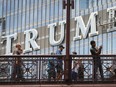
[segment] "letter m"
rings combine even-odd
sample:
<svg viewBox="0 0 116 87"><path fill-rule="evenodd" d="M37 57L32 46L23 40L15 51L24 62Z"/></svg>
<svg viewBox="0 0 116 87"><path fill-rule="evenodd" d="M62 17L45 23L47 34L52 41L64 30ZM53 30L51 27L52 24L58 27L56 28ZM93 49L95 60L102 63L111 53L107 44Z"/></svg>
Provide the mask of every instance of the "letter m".
<svg viewBox="0 0 116 87"><path fill-rule="evenodd" d="M96 18L97 12L93 12L92 14L91 12L89 19L87 23L87 24L86 26L81 16L75 18L76 24L76 36L72 39L75 40L82 39L82 37L83 35L83 38L86 38L88 34L88 32L90 37L91 36L98 35L98 31L96 29ZM81 32L82 35L81 35L80 34L80 30ZM89 32L89 31L90 31L91 32Z"/></svg>

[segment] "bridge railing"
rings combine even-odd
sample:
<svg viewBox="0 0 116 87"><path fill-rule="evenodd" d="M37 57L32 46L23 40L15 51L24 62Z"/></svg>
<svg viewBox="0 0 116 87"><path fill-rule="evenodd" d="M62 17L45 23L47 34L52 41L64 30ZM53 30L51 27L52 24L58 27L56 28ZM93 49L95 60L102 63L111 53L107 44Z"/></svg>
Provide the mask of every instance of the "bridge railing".
<svg viewBox="0 0 116 87"><path fill-rule="evenodd" d="M66 82L65 77L65 72L66 70L64 65L67 60L65 55L22 55L18 56L14 55L7 55L3 56L0 56L0 83L21 83L21 82L26 83L52 83L64 83ZM97 77L97 79L94 79L94 72L93 72L95 67L93 58L98 58L98 56L97 57L89 55L70 55L71 61L71 69L68 71L71 73L70 77L71 75L70 83L78 83L83 82L81 83L88 82L102 82L100 83L107 82L115 82L116 80L116 55L101 55L99 56L101 59L101 64L102 66L104 79L101 79L100 73L98 68L98 72L96 73ZM75 78L74 72L73 74L75 64L77 64L77 70L75 69L77 73L76 79L73 78ZM79 64L82 65L82 68L79 68ZM78 73L82 72L81 73L81 74Z"/></svg>

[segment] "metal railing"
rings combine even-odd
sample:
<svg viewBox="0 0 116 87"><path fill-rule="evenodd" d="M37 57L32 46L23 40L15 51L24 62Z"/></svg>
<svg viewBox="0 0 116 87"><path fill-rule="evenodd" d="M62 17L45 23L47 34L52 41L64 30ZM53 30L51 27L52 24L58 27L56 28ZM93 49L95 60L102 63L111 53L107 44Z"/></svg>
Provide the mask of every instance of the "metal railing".
<svg viewBox="0 0 116 87"><path fill-rule="evenodd" d="M66 73L65 64L67 60L65 55L23 55L19 56L13 55L6 55L4 56L0 56L0 83L21 83L67 83L67 81L65 79L65 71ZM71 69L69 70L71 74L71 75L68 76L71 76L70 82L68 80L68 83L87 83L93 82L93 83L97 82L101 83L105 82L114 83L116 82L116 55L100 55L102 68L103 70L104 80L101 79L99 72L99 70L98 69L97 76L97 80L94 79L94 74L93 70L94 70L93 58L95 58L95 56L87 55L70 55L71 61ZM77 75L76 80L75 80L72 78L72 73L75 61L78 64L81 59L81 63L83 66L83 72L82 77L79 77L79 75ZM58 73L58 69L61 70L59 76ZM18 63L17 62L17 59L20 59L18 62L20 61L20 63ZM58 64L60 59L60 66L58 66ZM77 70L78 73L79 73L80 70Z"/></svg>

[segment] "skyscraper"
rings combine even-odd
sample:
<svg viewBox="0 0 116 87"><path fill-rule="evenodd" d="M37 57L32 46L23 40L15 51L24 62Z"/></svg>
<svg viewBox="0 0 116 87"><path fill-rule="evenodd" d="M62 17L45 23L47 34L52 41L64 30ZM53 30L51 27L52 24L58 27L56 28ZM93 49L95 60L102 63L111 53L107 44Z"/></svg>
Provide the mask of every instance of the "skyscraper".
<svg viewBox="0 0 116 87"><path fill-rule="evenodd" d="M66 10L64 10L62 4L62 0L0 0L0 32L1 30L0 37L0 54L12 53L14 49L15 44L18 42L22 44L23 49L26 49L26 36L25 31L33 29L37 30L37 38L35 39L36 45L40 46L40 49L34 49L31 43L30 45L31 51L27 52L24 53L26 54L50 54L51 52L55 52L58 47L58 45L63 44L65 47L65 37L61 40L60 41L61 36L61 32L63 28L61 29L62 23L64 26L64 31L65 29L65 22L61 22L66 20ZM115 45L114 45L116 40L115 37L115 31L111 32L106 32L109 28L113 29L116 27L112 24L107 24L110 23L108 22L113 23L115 16L115 14L113 17L113 13L109 14L108 9L108 8L115 7L116 3L116 1L114 0L74 0L75 2L74 6L75 8L71 10L71 37L70 45L71 43L70 53L72 53L72 51L76 51L79 54L90 54L89 50L90 46L89 44L92 39L96 41L98 46L103 44L103 54L114 54L116 49ZM96 36L89 37L88 33L87 37L83 39L84 38L77 40L73 40L73 39L77 33L76 28L77 24L76 23L75 18L79 16L82 16L85 26L87 25L90 15L94 12L98 12L97 16L96 17L96 23L97 31L100 33ZM52 36L50 38L50 24L54 24L52 23L57 23L53 26L55 26L55 35L53 39L58 44L53 45L50 43L50 39ZM6 48L9 44L7 42L7 37L10 35L17 33L16 41L12 37L10 47ZM110 15L111 15L112 21L109 20ZM33 34L30 34L30 38L33 37ZM80 33L83 37L81 29ZM89 33L91 33L91 29ZM65 50L64 53L62 54L65 54Z"/></svg>

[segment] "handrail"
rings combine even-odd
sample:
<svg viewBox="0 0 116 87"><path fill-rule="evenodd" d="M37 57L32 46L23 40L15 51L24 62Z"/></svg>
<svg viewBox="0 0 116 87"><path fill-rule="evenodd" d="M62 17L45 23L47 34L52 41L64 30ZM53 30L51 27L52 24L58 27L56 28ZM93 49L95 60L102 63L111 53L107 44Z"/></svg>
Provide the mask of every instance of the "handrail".
<svg viewBox="0 0 116 87"><path fill-rule="evenodd" d="M95 55L69 55L72 57L95 57L97 56ZM98 55L97 57L116 57L116 55L112 54L114 55L111 54L109 55Z"/></svg>
<svg viewBox="0 0 116 87"><path fill-rule="evenodd" d="M0 55L0 57L64 57L66 55Z"/></svg>
<svg viewBox="0 0 116 87"><path fill-rule="evenodd" d="M63 57L67 55L65 55L0 55L0 57ZM72 57L95 57L97 56L89 55L69 55ZM116 57L116 55L112 54L108 55L99 55L96 57Z"/></svg>

